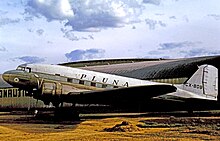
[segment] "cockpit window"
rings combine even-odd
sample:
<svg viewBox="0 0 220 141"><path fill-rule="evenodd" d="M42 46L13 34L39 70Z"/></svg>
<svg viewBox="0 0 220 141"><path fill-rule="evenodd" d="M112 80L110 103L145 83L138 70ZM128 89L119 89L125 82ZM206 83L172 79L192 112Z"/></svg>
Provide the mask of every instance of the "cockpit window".
<svg viewBox="0 0 220 141"><path fill-rule="evenodd" d="M18 66L16 70L18 70L25 71L30 73L31 72L31 68L27 67Z"/></svg>
<svg viewBox="0 0 220 141"><path fill-rule="evenodd" d="M25 67L18 66L16 70L20 70L24 71L25 69Z"/></svg>
<svg viewBox="0 0 220 141"><path fill-rule="evenodd" d="M30 73L31 72L31 68L27 67L26 66L25 71L26 71Z"/></svg>

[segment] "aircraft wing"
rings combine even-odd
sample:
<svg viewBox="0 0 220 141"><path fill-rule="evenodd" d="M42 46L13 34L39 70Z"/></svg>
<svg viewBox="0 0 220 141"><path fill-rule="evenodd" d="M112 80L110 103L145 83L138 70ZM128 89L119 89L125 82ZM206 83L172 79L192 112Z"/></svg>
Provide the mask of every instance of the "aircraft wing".
<svg viewBox="0 0 220 141"><path fill-rule="evenodd" d="M98 91L90 91L75 93L77 92L71 92L67 95L62 95L63 101L67 102L83 104L108 104L112 105L119 103L119 104L126 103L140 103L145 102L153 97L173 92L174 92L178 89L174 86L170 85L149 85L145 86L139 86L122 88L110 89Z"/></svg>

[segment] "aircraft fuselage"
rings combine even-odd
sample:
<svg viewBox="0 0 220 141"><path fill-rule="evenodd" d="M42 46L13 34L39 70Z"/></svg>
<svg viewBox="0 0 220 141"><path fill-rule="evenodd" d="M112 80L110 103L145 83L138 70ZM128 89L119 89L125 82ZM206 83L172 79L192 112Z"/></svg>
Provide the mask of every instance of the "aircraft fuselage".
<svg viewBox="0 0 220 141"><path fill-rule="evenodd" d="M70 93L76 95L89 91L99 91L115 89L123 89L127 88L151 86L155 86L155 92L157 88L163 88L160 86L168 86L177 88L175 92L170 92L159 95L156 95L150 99L172 100L177 101L183 101L187 99L192 99L217 100L216 90L212 90L211 94L203 93L206 85L201 82L206 79L202 78L196 79L187 83L180 85L175 85L163 83L159 83L137 79L103 73L62 66L56 65L29 64L27 65L20 65L16 70L5 72L3 75L4 80L13 86L27 90L32 93L34 97L43 101L47 104L51 102L55 105L59 105L60 103L65 102L64 99L60 99L60 97L70 95ZM202 66L199 71L194 77L201 76L206 74L206 66ZM132 91L132 93L146 93L147 96L150 93L154 93L154 91L138 92L140 91ZM216 84L217 78L211 78L212 83ZM70 98L66 98L67 102L71 102ZM87 100L91 103L92 101ZM73 101L74 103L78 101Z"/></svg>

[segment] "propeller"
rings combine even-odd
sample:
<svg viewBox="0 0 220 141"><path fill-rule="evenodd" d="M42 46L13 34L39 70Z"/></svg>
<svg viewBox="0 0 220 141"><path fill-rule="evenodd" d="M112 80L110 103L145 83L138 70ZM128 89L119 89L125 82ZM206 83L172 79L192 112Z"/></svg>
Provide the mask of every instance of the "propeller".
<svg viewBox="0 0 220 141"><path fill-rule="evenodd" d="M44 81L43 78L41 80L37 79L38 87L38 89L42 88L43 82Z"/></svg>
<svg viewBox="0 0 220 141"><path fill-rule="evenodd" d="M38 96L40 92L41 87L42 89L43 81L44 81L42 77L41 79L37 74L34 74L35 79L36 77L37 83L37 88L35 88L34 87L33 92L36 91L37 95L35 98L37 99L36 103L36 107L37 105L39 100L39 96Z"/></svg>
<svg viewBox="0 0 220 141"><path fill-rule="evenodd" d="M41 78L36 74L33 75L36 77L38 86L37 88L40 89L42 86L43 82L43 78L39 79Z"/></svg>

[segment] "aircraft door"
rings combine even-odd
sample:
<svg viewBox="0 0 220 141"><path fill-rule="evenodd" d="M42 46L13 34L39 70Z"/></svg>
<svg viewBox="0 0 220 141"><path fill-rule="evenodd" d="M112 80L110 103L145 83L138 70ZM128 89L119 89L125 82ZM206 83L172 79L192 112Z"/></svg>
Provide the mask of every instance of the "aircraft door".
<svg viewBox="0 0 220 141"><path fill-rule="evenodd" d="M57 95L61 95L62 93L62 84L58 82L56 82L56 86L55 93Z"/></svg>

